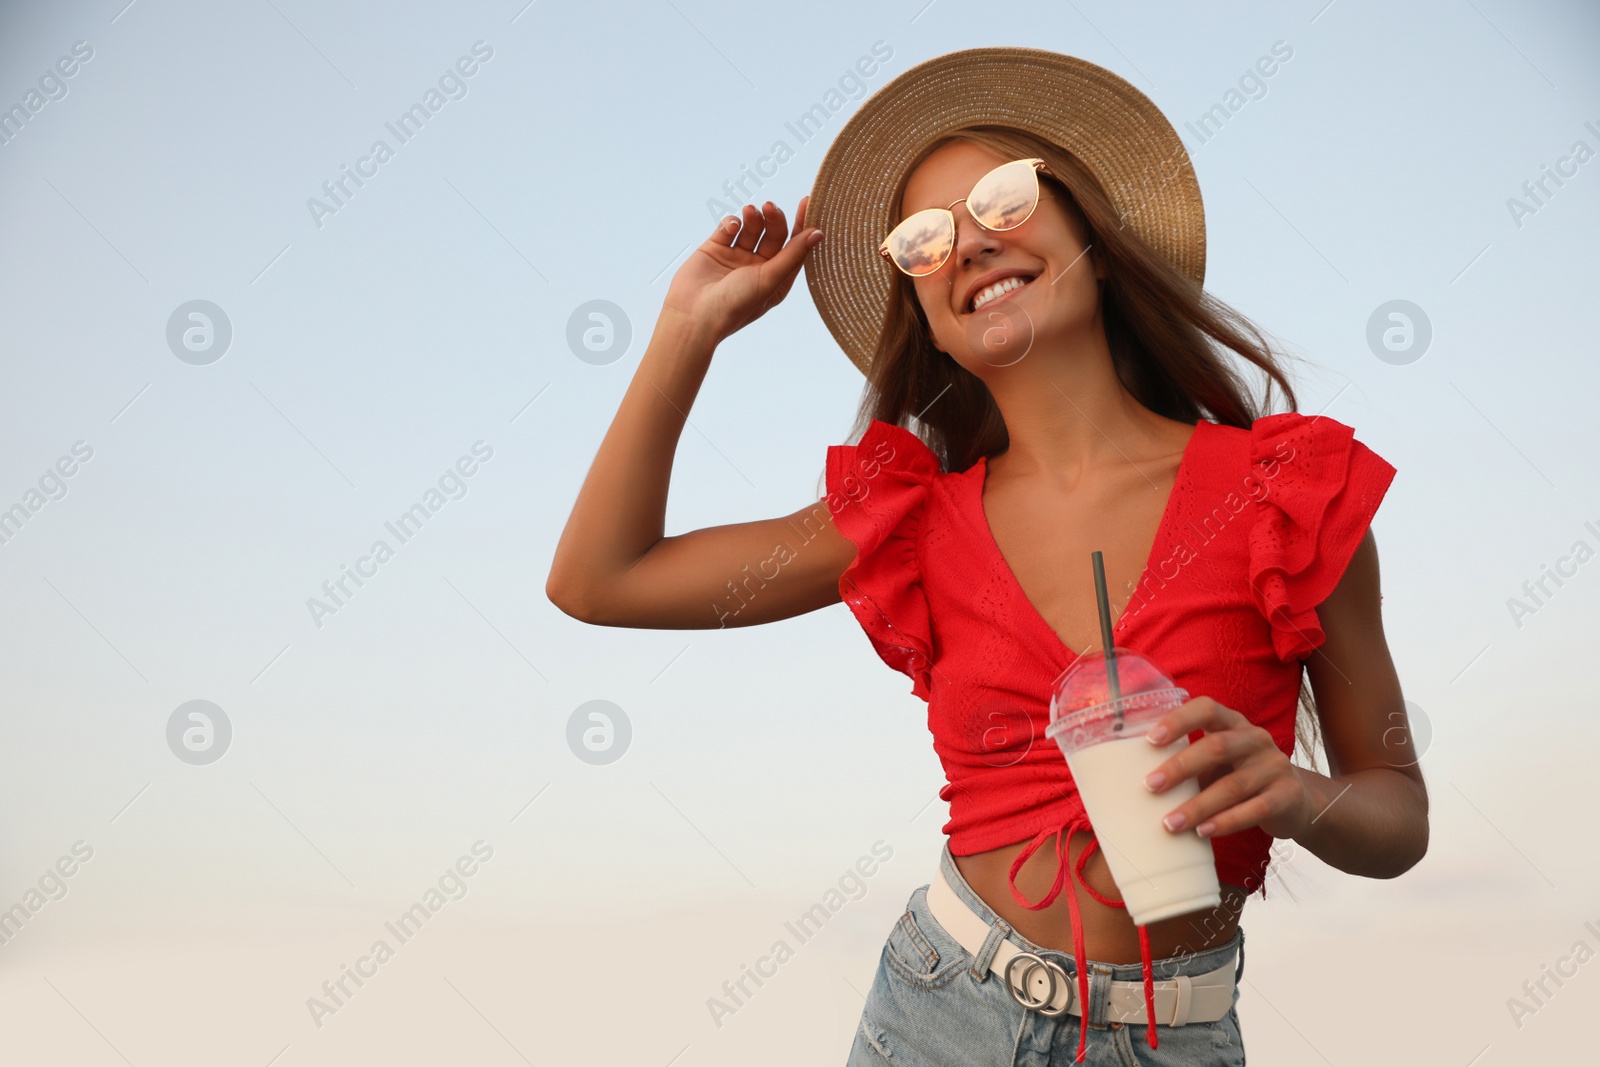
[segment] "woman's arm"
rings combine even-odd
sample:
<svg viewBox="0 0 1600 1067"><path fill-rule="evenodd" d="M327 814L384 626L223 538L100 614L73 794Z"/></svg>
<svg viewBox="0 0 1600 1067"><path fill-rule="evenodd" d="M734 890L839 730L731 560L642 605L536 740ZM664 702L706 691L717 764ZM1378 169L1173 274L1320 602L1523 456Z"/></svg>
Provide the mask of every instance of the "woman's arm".
<svg viewBox="0 0 1600 1067"><path fill-rule="evenodd" d="M782 212L772 205L765 215L747 204L738 238L722 225L691 256L674 277L650 341L584 481L555 550L545 595L566 614L593 624L658 628L713 628L773 621L838 602L838 579L855 554L854 546L833 528L827 505L816 501L787 516L662 536L668 488L676 445L719 341L783 300L799 271L815 230L802 230L806 204L802 199L791 240Z"/></svg>
<svg viewBox="0 0 1600 1067"><path fill-rule="evenodd" d="M1307 663L1332 778L1298 766L1294 768L1310 794L1312 813L1293 839L1330 865L1353 874L1379 878L1396 877L1413 867L1426 853L1429 836L1427 791L1412 742L1401 688L1384 636L1379 603L1379 569L1375 539L1368 529L1333 594L1317 609L1326 640Z"/></svg>
<svg viewBox="0 0 1600 1067"><path fill-rule="evenodd" d="M1214 837L1257 825L1273 837L1294 839L1329 864L1349 873L1380 878L1398 877L1422 859L1428 844L1427 794L1411 741L1401 690L1382 630L1376 542L1368 529L1334 592L1316 609L1326 639L1307 664L1332 777L1294 765L1278 747L1268 731L1208 697L1195 698L1166 715L1149 734L1156 745L1201 728L1207 734L1156 768L1163 780L1150 786L1156 792L1195 774L1203 787L1197 796L1168 812L1182 818L1168 829Z"/></svg>

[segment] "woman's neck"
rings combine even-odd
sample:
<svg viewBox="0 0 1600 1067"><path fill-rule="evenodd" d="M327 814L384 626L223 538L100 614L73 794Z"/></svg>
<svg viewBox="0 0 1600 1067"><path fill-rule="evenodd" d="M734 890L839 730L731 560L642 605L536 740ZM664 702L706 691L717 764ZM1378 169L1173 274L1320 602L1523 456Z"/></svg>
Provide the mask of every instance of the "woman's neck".
<svg viewBox="0 0 1600 1067"><path fill-rule="evenodd" d="M1086 472L1114 463L1146 461L1171 454L1186 434L1183 424L1149 411L1129 393L1117 376L1102 333L1098 344L1088 343L1075 351L1031 352L1028 357L989 376L988 384L1006 424L1010 447L994 459L1010 475L1046 474L1069 488Z"/></svg>

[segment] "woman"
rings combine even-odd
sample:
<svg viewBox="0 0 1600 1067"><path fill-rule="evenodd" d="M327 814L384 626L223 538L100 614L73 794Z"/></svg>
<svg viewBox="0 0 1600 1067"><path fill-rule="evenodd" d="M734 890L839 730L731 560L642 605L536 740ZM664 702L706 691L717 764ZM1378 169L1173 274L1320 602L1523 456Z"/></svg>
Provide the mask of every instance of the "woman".
<svg viewBox="0 0 1600 1067"><path fill-rule="evenodd" d="M840 131L790 231L772 202L724 221L675 275L650 344L586 479L556 551L546 593L566 613L594 624L671 628L753 625L846 601L884 661L912 678L948 777L949 837L932 884L917 889L887 939L848 1061L853 1064L1245 1063L1235 1006L1243 964L1242 904L1264 881L1271 841L1289 838L1346 872L1385 879L1408 871L1427 850L1427 795L1406 733L1404 703L1383 634L1371 517L1395 472L1336 420L1294 413L1294 390L1258 331L1203 291L1204 226L1197 186L1178 137L1149 101L1116 75L1074 58L1024 48L952 52L888 83ZM785 297L803 263L823 321L870 382L859 443L828 449L825 500L780 518L662 536L673 449L716 344ZM1157 793L1194 777L1199 795L1172 808L1168 832L1208 835L1217 860L1221 906L1135 927L1121 901L1059 749L1044 738L1051 681L1101 636L1086 560L1102 549L1119 644L1148 655L1194 696L1158 724L1192 743L1164 763ZM1262 415L1219 348L1248 361L1283 392L1291 411ZM1290 762L1297 735L1311 753L1319 720L1332 776ZM730 598L731 581L766 560L757 594ZM823 205L830 240L804 224L811 199Z"/></svg>

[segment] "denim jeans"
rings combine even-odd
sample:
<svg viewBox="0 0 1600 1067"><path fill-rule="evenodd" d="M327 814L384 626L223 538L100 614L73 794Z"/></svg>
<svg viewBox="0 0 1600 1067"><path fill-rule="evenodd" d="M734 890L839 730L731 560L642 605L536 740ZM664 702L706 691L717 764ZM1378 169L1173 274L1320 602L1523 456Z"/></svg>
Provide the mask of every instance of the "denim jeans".
<svg viewBox="0 0 1600 1067"><path fill-rule="evenodd" d="M906 910L888 934L847 1062L847 1067L1059 1067L1075 1063L1082 1019L1076 1015L1045 1016L1020 1005L1003 979L982 966L934 920L926 905L926 885L912 891ZM1244 1067L1246 1062L1236 1009L1244 959L1242 926L1228 942L1203 952L1151 961L1154 980L1209 972L1238 957L1233 1009L1220 1020L1175 1026L1158 1024L1158 1050L1149 1048L1146 1024L1106 1023L1107 980L1142 981L1141 964L1088 963L1091 1011L1084 1064L1100 1067ZM1076 961L1071 953L1041 947L1013 931L962 879L946 844L939 863L950 886L991 928L998 922L1002 934L1029 951L1059 964L1077 985Z"/></svg>

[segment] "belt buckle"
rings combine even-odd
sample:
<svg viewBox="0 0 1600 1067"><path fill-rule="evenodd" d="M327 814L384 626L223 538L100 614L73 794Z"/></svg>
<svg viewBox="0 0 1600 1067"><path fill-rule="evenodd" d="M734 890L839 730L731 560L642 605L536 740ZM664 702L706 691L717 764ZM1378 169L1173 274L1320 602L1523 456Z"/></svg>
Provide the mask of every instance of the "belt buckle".
<svg viewBox="0 0 1600 1067"><path fill-rule="evenodd" d="M1069 1011L1072 1004L1073 988L1069 977L1060 965L1027 951L1019 951L1008 960L1005 969L1005 977L1014 998L1023 1006L1049 1017L1059 1016ZM1035 999L1028 989L1028 982L1034 972L1042 968L1050 981L1048 991L1042 999ZM1051 1009L1050 1005L1055 997L1058 975L1062 985L1068 990L1067 1002L1060 1009ZM1014 977L1014 971L1019 961L1027 961L1028 965L1019 983Z"/></svg>

